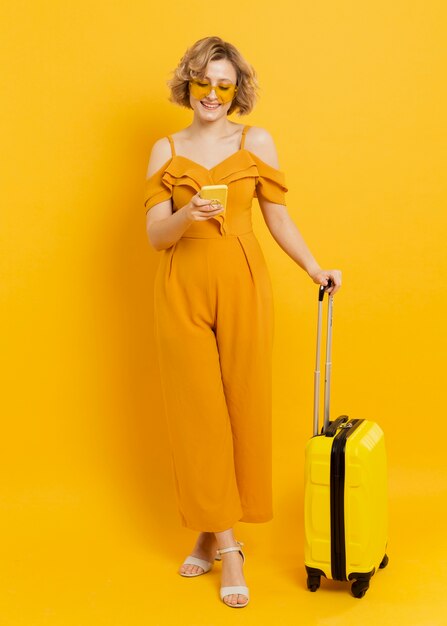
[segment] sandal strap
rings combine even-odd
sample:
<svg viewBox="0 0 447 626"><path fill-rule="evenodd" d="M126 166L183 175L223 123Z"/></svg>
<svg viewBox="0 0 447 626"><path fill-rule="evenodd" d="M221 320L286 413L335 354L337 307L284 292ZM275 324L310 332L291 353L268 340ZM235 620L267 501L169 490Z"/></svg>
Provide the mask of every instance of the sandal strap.
<svg viewBox="0 0 447 626"><path fill-rule="evenodd" d="M220 549L217 551L221 556L222 559L222 554L225 553L235 551L239 552L242 558L242 562L245 563L245 556L242 550L242 549L237 546L234 546L226 548Z"/></svg>
<svg viewBox="0 0 447 626"><path fill-rule="evenodd" d="M227 548L219 549L216 551L220 554L221 554L233 551L241 551L239 546L232 546Z"/></svg>
<svg viewBox="0 0 447 626"><path fill-rule="evenodd" d="M236 585L232 586L224 586L220 588L220 595L222 600L226 595L237 594L241 594L246 595L248 599L249 597L249 590L247 586L239 585Z"/></svg>
<svg viewBox="0 0 447 626"><path fill-rule="evenodd" d="M220 561L221 559L221 554L220 556L219 550L216 550L215 560ZM236 543L243 547L244 543L244 542L237 540L236 539Z"/></svg>
<svg viewBox="0 0 447 626"><path fill-rule="evenodd" d="M200 558L192 556L187 556L183 564L187 564L196 565L201 567L206 571L210 569L212 565L212 563Z"/></svg>

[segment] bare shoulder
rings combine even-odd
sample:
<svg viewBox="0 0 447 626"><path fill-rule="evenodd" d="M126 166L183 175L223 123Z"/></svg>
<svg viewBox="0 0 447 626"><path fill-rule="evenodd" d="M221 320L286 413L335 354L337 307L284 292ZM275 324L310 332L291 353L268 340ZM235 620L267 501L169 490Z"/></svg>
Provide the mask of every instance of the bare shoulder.
<svg viewBox="0 0 447 626"><path fill-rule="evenodd" d="M279 162L276 148L274 140L270 132L265 128L257 126L252 126L247 130L245 146L247 150L253 153L268 164L277 169L279 169Z"/></svg>
<svg viewBox="0 0 447 626"><path fill-rule="evenodd" d="M172 156L171 149L169 141L167 137L162 137L155 141L152 147L150 155L149 160L146 176L146 179L150 177L161 168L163 164L167 162Z"/></svg>

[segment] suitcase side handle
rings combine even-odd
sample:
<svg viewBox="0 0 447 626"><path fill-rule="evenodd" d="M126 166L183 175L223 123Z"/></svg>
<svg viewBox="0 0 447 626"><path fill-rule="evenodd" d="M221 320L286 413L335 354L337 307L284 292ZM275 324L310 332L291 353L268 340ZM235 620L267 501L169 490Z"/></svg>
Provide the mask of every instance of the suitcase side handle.
<svg viewBox="0 0 447 626"><path fill-rule="evenodd" d="M318 311L317 334L316 361L314 376L314 436L318 435L319 421L320 372L321 331L322 327L322 307L325 291L332 286L332 280L328 278L328 284L325 286L320 284L318 298ZM329 425L330 390L331 372L332 320L333 297L329 295L328 302L328 311L326 341L325 385L324 392L324 423L322 433L324 433Z"/></svg>

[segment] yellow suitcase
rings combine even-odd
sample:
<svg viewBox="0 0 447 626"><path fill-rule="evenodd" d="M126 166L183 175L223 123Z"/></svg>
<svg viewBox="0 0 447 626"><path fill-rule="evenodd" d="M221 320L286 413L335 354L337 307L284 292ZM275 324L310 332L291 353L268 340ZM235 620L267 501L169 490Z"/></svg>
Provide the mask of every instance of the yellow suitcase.
<svg viewBox="0 0 447 626"><path fill-rule="evenodd" d="M319 588L321 576L338 581L352 581L351 592L357 599L364 596L369 587L370 579L379 568L384 568L389 561L386 552L388 532L387 467L384 433L377 423L367 419L351 419L343 415L331 422L329 418L333 297L329 296L327 328L324 405L324 424L319 434L319 398L320 374L319 370L323 299L326 288L321 286L319 290L318 308L317 351L314 386L314 433L305 450L304 517L305 545L305 563L308 589L314 592Z"/></svg>

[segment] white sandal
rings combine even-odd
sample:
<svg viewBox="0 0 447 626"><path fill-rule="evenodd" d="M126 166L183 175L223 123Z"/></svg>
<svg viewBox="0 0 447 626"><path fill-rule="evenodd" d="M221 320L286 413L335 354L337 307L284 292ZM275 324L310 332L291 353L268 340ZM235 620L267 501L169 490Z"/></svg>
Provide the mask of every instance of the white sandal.
<svg viewBox="0 0 447 626"><path fill-rule="evenodd" d="M186 564L196 565L202 568L204 570L197 572L193 573L189 572L177 572L181 575L187 577L193 577L201 575L206 573L212 569L213 563L200 558L189 555L187 557L182 565L188 565ZM215 560L222 560L219 554L219 550L217 550ZM240 546L244 545L243 542L237 541Z"/></svg>
<svg viewBox="0 0 447 626"><path fill-rule="evenodd" d="M220 597L223 602L228 606L235 608L240 608L244 607L248 604L249 600L249 590L247 586L241 585L234 585L230 586L222 586L220 589ZM235 604L224 602L225 597L232 594L242 594L247 596L247 600L244 604L236 602ZM231 546L233 547L223 548L216 551L221 555L224 553L232 551L237 551L241 554L244 564L245 562L245 556L242 550L237 546Z"/></svg>
<svg viewBox="0 0 447 626"><path fill-rule="evenodd" d="M219 549L218 551L217 549L215 559L217 561L221 561L221 557L219 553ZM236 543L240 545L241 546L243 546L245 544L241 541L237 541L236 539Z"/></svg>

